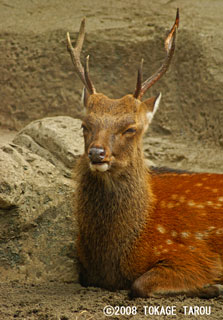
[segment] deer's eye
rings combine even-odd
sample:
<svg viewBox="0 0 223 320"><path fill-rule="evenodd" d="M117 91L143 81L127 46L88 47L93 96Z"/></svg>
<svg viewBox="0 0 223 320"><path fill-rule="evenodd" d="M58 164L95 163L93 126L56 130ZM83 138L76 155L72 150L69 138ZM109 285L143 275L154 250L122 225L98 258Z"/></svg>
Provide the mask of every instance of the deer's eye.
<svg viewBox="0 0 223 320"><path fill-rule="evenodd" d="M122 133L124 134L134 134L136 132L136 128L135 127L131 127L129 128Z"/></svg>
<svg viewBox="0 0 223 320"><path fill-rule="evenodd" d="M89 130L88 129L85 124L82 123L81 128L83 129L83 133L85 133Z"/></svg>

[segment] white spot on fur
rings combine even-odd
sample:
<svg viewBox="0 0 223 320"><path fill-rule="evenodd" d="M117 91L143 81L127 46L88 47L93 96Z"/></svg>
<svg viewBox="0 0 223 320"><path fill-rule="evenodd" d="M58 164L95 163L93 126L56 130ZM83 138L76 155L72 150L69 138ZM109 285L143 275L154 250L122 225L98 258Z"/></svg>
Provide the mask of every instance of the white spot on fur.
<svg viewBox="0 0 223 320"><path fill-rule="evenodd" d="M195 202L192 200L190 200L187 202L188 206L195 206Z"/></svg>
<svg viewBox="0 0 223 320"><path fill-rule="evenodd" d="M223 202L223 197L219 197L218 200L219 202Z"/></svg>
<svg viewBox="0 0 223 320"><path fill-rule="evenodd" d="M195 234L195 238L198 240L203 240L204 234L200 232L196 232Z"/></svg>
<svg viewBox="0 0 223 320"><path fill-rule="evenodd" d="M181 232L181 237L184 238L188 238L190 236L190 232Z"/></svg>
<svg viewBox="0 0 223 320"><path fill-rule="evenodd" d="M173 241L169 239L168 240L167 238L166 243L169 245L173 244Z"/></svg>
<svg viewBox="0 0 223 320"><path fill-rule="evenodd" d="M202 204L198 204L197 203L196 208L201 209L205 208L204 207L204 205Z"/></svg>
<svg viewBox="0 0 223 320"><path fill-rule="evenodd" d="M174 203L171 202L167 204L167 208L171 208L170 209L174 207L175 206Z"/></svg>
<svg viewBox="0 0 223 320"><path fill-rule="evenodd" d="M176 237L177 236L177 232L173 230L172 232L171 230L171 235L172 237Z"/></svg>
<svg viewBox="0 0 223 320"><path fill-rule="evenodd" d="M222 235L223 233L223 228L219 228L221 229L216 230L216 234L218 235Z"/></svg>
<svg viewBox="0 0 223 320"><path fill-rule="evenodd" d="M166 231L164 227L160 225L158 225L157 228L158 231L163 234L163 233L167 232Z"/></svg>

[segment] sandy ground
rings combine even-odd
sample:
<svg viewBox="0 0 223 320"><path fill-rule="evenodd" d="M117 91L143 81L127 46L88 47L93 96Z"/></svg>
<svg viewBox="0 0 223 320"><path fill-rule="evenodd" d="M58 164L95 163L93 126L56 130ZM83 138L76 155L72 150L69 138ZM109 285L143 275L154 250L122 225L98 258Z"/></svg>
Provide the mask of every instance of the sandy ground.
<svg viewBox="0 0 223 320"><path fill-rule="evenodd" d="M12 283L0 283L0 320L18 319L22 320L35 319L67 320L78 319L103 319L107 318L103 313L103 309L109 305L113 307L116 314L112 315L111 319L200 319L204 320L223 319L223 297L208 300L194 299L189 299L183 296L175 298L161 299L143 299L129 300L127 291L111 292L97 288L84 288L74 283L57 283L51 282L43 284L11 282ZM117 24L121 27L128 26L135 19L137 20L146 8L146 1L131 1L125 6L122 1L107 2L93 1L76 2L73 6L73 11L70 10L70 2L62 1L47 2L34 0L22 1L16 0L12 2L0 1L1 20L0 27L4 32L18 32L22 42L22 35L31 32L42 35L39 37L32 37L31 45L35 48L35 41L48 41L47 32L51 34L57 24L57 29L64 29L72 31L71 27L77 29L79 21L85 13L89 18L89 28L95 28L101 30L111 27L107 36L114 36L113 30ZM186 169L196 171L206 171L223 173L223 156L221 130L221 121L223 113L215 114L216 128L212 125L213 132L219 132L217 138L209 139L193 139L193 133L196 129L190 133L185 128L185 135L174 137L170 134L161 135L159 131L155 136L148 136L145 140L145 155L157 165ZM162 18L169 18L173 11L165 16L165 8L181 6L184 10L189 29L193 25L197 31L196 21L190 18L193 12L198 13L198 23L202 23L210 18L222 17L222 1L213 0L210 6L210 1L178 1L171 0L167 1L150 2L150 8L157 15L162 4ZM24 114L14 106L14 101L20 102L20 96L13 95L17 88L14 82L10 80L15 90L7 90L7 107L10 112L6 114L3 126L13 128L14 123L22 124ZM38 97L43 93L33 86L34 99L27 96L22 101L30 105L30 113L44 101L38 101ZM0 129L0 145L11 141L16 132L5 129ZM191 120L191 127L198 119L193 120L193 104L188 112L184 110L179 116L181 122L180 127L184 118ZM159 315L162 305L167 311L172 308L172 315ZM210 37L215 37L214 27L210 30L204 26L204 30L210 33ZM182 94L191 88L188 83L188 87L180 88ZM222 56L222 52L217 47L215 53ZM14 71L14 66L10 65L5 68ZM150 313L146 315L144 311L148 306ZM22 50L28 52L25 45L19 54L23 54ZM209 94L209 99L220 98ZM45 70L40 82L45 80ZM220 34L217 24L215 33ZM71 82L69 90L73 85L73 73ZM31 80L27 77L26 86ZM13 42L16 48L16 44L16 36ZM59 113L52 111L51 115ZM106 54L103 61L107 61ZM56 77L54 72L51 77ZM73 14L77 19L73 20ZM20 77L15 81L21 81ZM161 307L155 309L155 305ZM137 309L131 308L135 305ZM35 78L35 71L32 78ZM60 96L60 91L56 94ZM65 68L62 64L61 69ZM198 90L196 86L194 90Z"/></svg>
<svg viewBox="0 0 223 320"><path fill-rule="evenodd" d="M141 299L129 300L127 291L123 291L111 292L96 288L89 288L85 289L78 284L65 284L51 283L38 285L36 284L23 284L15 282L9 285L5 284L0 284L0 319L38 319L43 320L47 319L54 320L104 319L108 318L115 319L155 319L159 320L164 319L193 319L212 320L223 319L222 309L223 307L223 299L222 297L209 300L191 299L185 297L156 299ZM105 316L105 310L112 310L107 308L109 306L114 307L114 313L111 317Z"/></svg>

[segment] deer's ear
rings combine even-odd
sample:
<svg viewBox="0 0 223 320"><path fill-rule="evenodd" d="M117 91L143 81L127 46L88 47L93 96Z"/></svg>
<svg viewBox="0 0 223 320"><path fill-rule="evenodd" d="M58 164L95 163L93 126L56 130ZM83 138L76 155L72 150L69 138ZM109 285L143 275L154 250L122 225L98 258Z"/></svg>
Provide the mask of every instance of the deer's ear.
<svg viewBox="0 0 223 320"><path fill-rule="evenodd" d="M81 101L84 107L87 107L87 102L90 95L87 89L85 88L87 87L84 87L82 92L82 96Z"/></svg>
<svg viewBox="0 0 223 320"><path fill-rule="evenodd" d="M158 108L160 103L161 97L162 96L160 92L156 97L153 97L148 99L142 102L147 106L147 110L146 115L149 123L151 123L154 116Z"/></svg>

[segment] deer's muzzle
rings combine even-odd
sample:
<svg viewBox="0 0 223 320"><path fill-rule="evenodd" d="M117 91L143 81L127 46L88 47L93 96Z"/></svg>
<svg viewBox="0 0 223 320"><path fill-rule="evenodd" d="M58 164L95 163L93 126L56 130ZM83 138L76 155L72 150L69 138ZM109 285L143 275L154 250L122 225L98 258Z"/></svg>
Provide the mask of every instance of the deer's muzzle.
<svg viewBox="0 0 223 320"><path fill-rule="evenodd" d="M92 164L94 164L102 162L104 160L106 153L104 148L92 147L89 151L88 156Z"/></svg>
<svg viewBox="0 0 223 320"><path fill-rule="evenodd" d="M109 163L105 161L104 160L106 156L106 152L104 148L102 147L91 147L88 153L88 157L90 160L90 167L92 171L97 171L104 172L108 170L109 168Z"/></svg>

